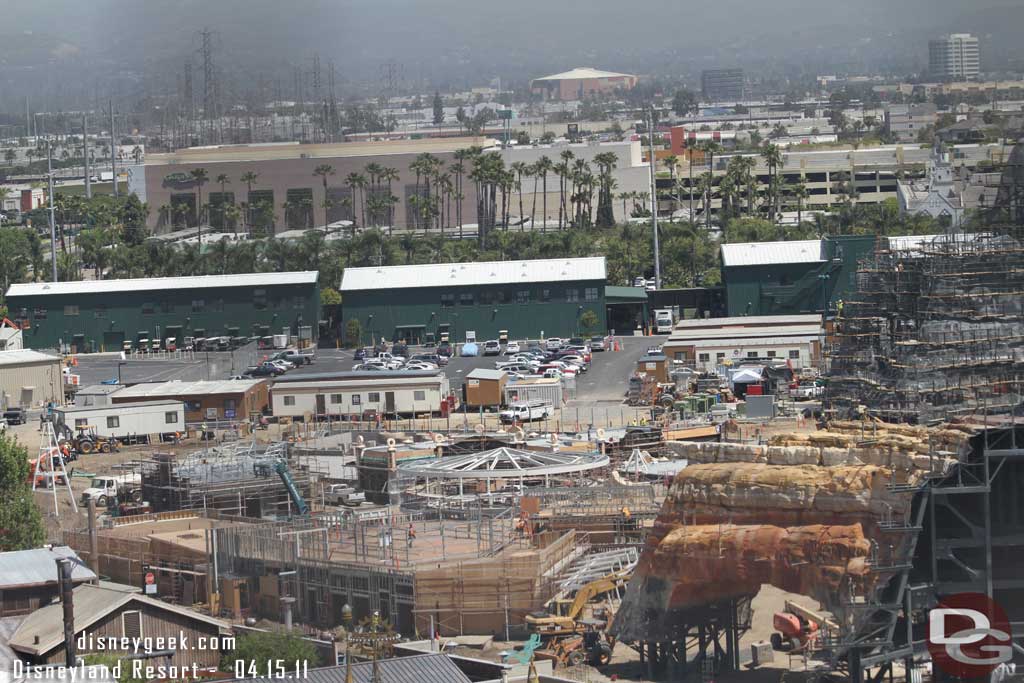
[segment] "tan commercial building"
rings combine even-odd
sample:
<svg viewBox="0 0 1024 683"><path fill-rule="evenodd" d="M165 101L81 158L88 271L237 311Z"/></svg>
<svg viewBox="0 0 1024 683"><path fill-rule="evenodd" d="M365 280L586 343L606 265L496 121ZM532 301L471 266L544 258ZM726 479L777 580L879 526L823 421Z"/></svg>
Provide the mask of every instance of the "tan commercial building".
<svg viewBox="0 0 1024 683"><path fill-rule="evenodd" d="M629 90L635 87L639 79L634 75L604 71L587 67L581 67L565 72L536 79L531 83L531 90L547 99L570 101L582 100L590 96L612 92L618 89Z"/></svg>
<svg viewBox="0 0 1024 683"><path fill-rule="evenodd" d="M0 351L0 407L7 408L15 407L32 408L38 407L50 402L60 404L63 400L63 377L60 357L26 349Z"/></svg>
<svg viewBox="0 0 1024 683"><path fill-rule="evenodd" d="M788 362L795 369L821 366L821 346L825 333L820 314L780 316L747 316L727 318L686 320L678 322L663 347L666 356L701 371L712 371L719 366L737 365L749 360L775 359Z"/></svg>
<svg viewBox="0 0 1024 683"><path fill-rule="evenodd" d="M422 221L412 198L428 196L428 182L410 166L417 156L428 152L449 168L455 160L454 152L474 146L488 147L493 141L482 138L462 137L458 138L322 144L279 143L181 149L172 153L148 155L144 163L129 167L129 189L151 208L147 226L156 234L177 232L197 225L196 202L201 191L203 204L210 204L209 216L202 222L217 231L242 230L245 216L224 218L218 207L233 205L252 212L252 224L260 234L324 227L325 199L327 224L354 220L361 227L365 225L403 229L412 228ZM462 218L465 223L475 222L476 197L473 183L467 177L471 169L467 163L462 180ZM366 169L371 163L398 173L390 180L370 176ZM367 185L354 188L345 181L351 173L361 174ZM195 169L205 169L208 178L200 188L191 174ZM326 194L323 179L313 171L326 164L334 172L326 177ZM257 175L250 187L241 177L250 172ZM453 196L448 204L454 221L456 200ZM230 179L222 187L215 179L222 174ZM399 201L389 208L385 199L395 196ZM435 188L430 184L429 195L435 195Z"/></svg>
<svg viewBox="0 0 1024 683"><path fill-rule="evenodd" d="M199 423L209 420L246 420L254 414L261 414L269 409L269 382L265 380L240 380L198 381L194 382L174 381L159 383L144 383L125 388L113 394L111 400L113 404L132 403L167 399L183 401L185 405L185 418L187 423Z"/></svg>

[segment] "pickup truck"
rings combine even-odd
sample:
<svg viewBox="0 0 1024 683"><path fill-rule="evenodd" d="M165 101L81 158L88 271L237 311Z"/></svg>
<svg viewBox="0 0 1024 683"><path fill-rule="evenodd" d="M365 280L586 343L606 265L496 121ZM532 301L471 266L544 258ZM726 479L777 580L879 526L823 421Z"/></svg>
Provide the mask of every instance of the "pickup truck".
<svg viewBox="0 0 1024 683"><path fill-rule="evenodd" d="M823 392L822 387L813 382L805 382L790 390L791 397L795 400L813 400L821 397Z"/></svg>
<svg viewBox="0 0 1024 683"><path fill-rule="evenodd" d="M365 502L365 494L349 486L341 484L332 484L327 487L324 493L324 500L326 504L335 505L341 505L349 507L356 507Z"/></svg>
<svg viewBox="0 0 1024 683"><path fill-rule="evenodd" d="M83 491L81 499L83 505L87 505L90 499L95 500L98 507L104 507L113 502L115 497L120 502L131 501L137 503L142 501L141 480L141 474L128 474L116 476L100 476L94 477L88 488Z"/></svg>

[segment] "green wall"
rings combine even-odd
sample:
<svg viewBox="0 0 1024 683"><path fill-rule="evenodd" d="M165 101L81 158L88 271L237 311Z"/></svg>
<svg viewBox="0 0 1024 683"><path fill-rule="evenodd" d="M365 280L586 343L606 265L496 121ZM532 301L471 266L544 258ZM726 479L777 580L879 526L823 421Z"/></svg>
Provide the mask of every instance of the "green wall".
<svg viewBox="0 0 1024 683"><path fill-rule="evenodd" d="M872 254L876 240L875 236L841 236L825 238L825 263L777 264L722 268L722 275L725 286L729 316L760 315L782 315L819 312L822 308L823 297L827 300L829 309L833 309L837 300L849 300L856 290L856 273L858 262Z"/></svg>
<svg viewBox="0 0 1024 683"><path fill-rule="evenodd" d="M24 332L26 346L34 348L57 348L62 339L66 344L85 345L77 351L119 351L123 340L135 341L143 335L151 339L176 336L180 344L183 336L249 336L279 333L287 326L295 332L300 319L303 326L311 326L316 338L320 314L319 286L314 284L301 284L179 289L175 290L148 290L99 294L10 296L7 300L11 319L27 316L32 326ZM257 300L256 289L265 290L265 299Z"/></svg>
<svg viewBox="0 0 1024 683"><path fill-rule="evenodd" d="M362 344L368 344L371 338L394 339L400 327L424 326L412 332L416 335L431 333L438 339L442 325L448 324L452 342L464 342L467 329L475 331L478 342L497 338L499 330L508 330L510 339L537 338L541 336L573 336L579 331L578 319L583 310L591 309L598 317L596 334L606 330L605 281L589 281L450 287L424 287L408 289L389 289L343 292L343 327L351 319L359 320L362 330ZM517 303L517 292L529 292L529 303ZM585 299L586 289L596 290L591 301ZM569 301L574 289L579 300Z"/></svg>

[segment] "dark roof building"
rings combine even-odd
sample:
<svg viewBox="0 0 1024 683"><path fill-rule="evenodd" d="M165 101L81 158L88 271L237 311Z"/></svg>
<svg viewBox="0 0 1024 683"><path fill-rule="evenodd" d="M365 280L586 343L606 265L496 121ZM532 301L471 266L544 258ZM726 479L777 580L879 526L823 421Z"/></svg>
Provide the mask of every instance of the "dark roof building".
<svg viewBox="0 0 1024 683"><path fill-rule="evenodd" d="M358 662L351 665L353 683L470 683L471 679L445 654L437 653L384 659L374 662ZM336 666L310 670L301 680L305 683L346 683L346 666ZM271 679L257 679L248 679L253 683L270 683ZM373 676L375 667L378 671L379 678L376 682Z"/></svg>

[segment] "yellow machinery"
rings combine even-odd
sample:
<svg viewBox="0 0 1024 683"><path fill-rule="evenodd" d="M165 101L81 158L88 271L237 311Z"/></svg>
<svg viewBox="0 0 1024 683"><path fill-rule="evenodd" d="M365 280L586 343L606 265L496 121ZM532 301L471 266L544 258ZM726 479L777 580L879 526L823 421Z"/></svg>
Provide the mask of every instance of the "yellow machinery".
<svg viewBox="0 0 1024 683"><path fill-rule="evenodd" d="M580 622L588 605L597 598L610 594L619 597L627 585L632 571L616 571L586 584L578 589L571 600L566 597L556 596L546 606L547 612L542 614L534 613L526 616L527 627L532 632L539 633L543 638L571 636L588 630Z"/></svg>

